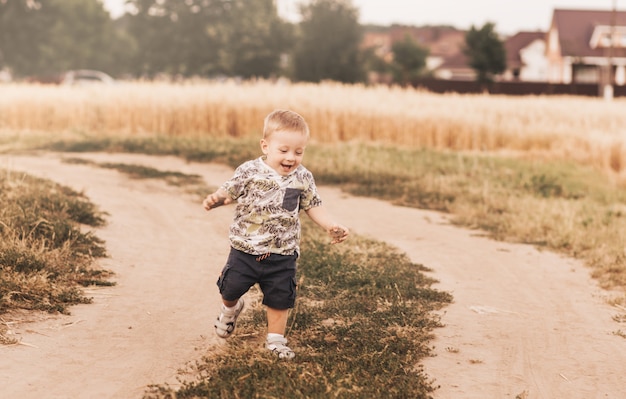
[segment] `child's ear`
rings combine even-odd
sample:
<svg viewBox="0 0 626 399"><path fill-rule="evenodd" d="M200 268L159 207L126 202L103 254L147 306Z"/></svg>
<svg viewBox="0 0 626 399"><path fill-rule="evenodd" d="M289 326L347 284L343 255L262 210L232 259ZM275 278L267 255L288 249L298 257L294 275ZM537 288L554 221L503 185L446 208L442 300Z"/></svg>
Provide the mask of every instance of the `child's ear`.
<svg viewBox="0 0 626 399"><path fill-rule="evenodd" d="M265 139L261 139L260 142L261 149L264 155L268 153L268 148L269 144L268 143Z"/></svg>

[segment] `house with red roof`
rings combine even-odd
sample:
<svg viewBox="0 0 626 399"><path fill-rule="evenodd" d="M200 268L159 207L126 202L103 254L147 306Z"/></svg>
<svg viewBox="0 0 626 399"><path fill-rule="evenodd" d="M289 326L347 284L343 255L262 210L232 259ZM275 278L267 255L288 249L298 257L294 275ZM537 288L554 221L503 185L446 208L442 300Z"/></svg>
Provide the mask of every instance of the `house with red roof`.
<svg viewBox="0 0 626 399"><path fill-rule="evenodd" d="M622 86L626 83L626 12L620 11L609 11L561 9L555 9L550 27L547 35L546 54L548 61L548 73L547 80L552 83L596 83L601 84L610 78L614 84Z"/></svg>
<svg viewBox="0 0 626 399"><path fill-rule="evenodd" d="M626 86L626 11L566 9L554 9L551 23L548 32L520 32L503 40L507 54L507 70L499 79L505 81L596 84L606 87L609 77L615 86ZM452 27L416 27L396 25L366 34L365 46L377 48L376 53L388 62L392 59L391 48L393 43L404 38L407 34L423 47L429 49L427 68L435 78L449 80L475 80L475 72L468 66L468 60L463 51L466 32Z"/></svg>
<svg viewBox="0 0 626 399"><path fill-rule="evenodd" d="M462 52L466 32L449 26L425 26L421 27L401 25L391 25L393 26L380 29L369 29L365 33L361 48L371 48L376 55L387 62L391 62L393 58L392 51L392 46L394 42L402 40L408 35L420 46L427 49L429 53L426 60L426 69L439 79L475 80L475 72L469 67L467 59ZM373 76L369 80L380 81L380 76Z"/></svg>

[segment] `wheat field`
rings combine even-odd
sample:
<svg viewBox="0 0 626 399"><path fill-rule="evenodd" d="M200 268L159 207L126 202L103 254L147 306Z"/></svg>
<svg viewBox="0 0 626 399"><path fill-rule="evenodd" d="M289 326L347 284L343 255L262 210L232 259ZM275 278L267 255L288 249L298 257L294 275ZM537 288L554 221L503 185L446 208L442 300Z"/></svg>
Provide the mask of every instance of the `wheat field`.
<svg viewBox="0 0 626 399"><path fill-rule="evenodd" d="M0 130L7 132L36 131L49 133L76 132L88 135L146 135L244 137L260 134L263 117L274 108L289 108L301 113L309 123L314 141L325 143L360 141L391 145L459 151L473 151L521 156L571 160L602 169L621 182L626 182L626 98L607 101L597 98L565 96L537 96L515 97L488 95L435 94L410 88L335 84L295 84L260 81L243 83L195 81L177 84L138 82L124 82L109 86L71 87L62 86L14 84L0 86Z"/></svg>

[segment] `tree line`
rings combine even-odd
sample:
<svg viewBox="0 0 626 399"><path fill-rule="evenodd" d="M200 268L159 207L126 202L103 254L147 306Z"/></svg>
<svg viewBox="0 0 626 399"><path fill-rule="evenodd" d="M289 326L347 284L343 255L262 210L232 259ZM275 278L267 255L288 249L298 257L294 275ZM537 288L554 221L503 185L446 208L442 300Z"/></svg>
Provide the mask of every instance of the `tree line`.
<svg viewBox="0 0 626 399"><path fill-rule="evenodd" d="M318 82L326 79L347 83L364 82L370 70L393 76L393 81L404 84L424 75L428 51L408 36L392 45L393 61L382 60L370 49L360 48L365 28L358 23L358 9L353 6L351 0L312 0L300 6L300 23L290 23L279 16L274 0L125 0L129 12L113 20L99 0L0 0L0 70L9 70L15 78L55 76L71 69L92 69L104 71L116 77L149 79L162 75L181 77L214 77L269 78L284 76L296 81ZM491 76L504 70L504 49L491 23L480 29L473 28L468 32L466 52L480 79L489 80Z"/></svg>

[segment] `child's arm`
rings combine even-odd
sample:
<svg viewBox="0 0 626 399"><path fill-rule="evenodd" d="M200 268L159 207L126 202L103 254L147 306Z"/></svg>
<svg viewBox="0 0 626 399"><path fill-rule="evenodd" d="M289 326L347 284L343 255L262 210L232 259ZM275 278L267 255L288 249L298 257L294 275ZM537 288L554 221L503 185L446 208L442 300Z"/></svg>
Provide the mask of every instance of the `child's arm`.
<svg viewBox="0 0 626 399"><path fill-rule="evenodd" d="M220 206L229 204L233 202L232 198L228 194L224 189L220 188L213 193L208 195L203 201L203 206L205 210L210 211L210 210Z"/></svg>
<svg viewBox="0 0 626 399"><path fill-rule="evenodd" d="M307 214L314 222L327 231L332 238L331 244L340 243L347 239L350 233L348 228L335 222L331 216L323 206L316 206L306 210Z"/></svg>

